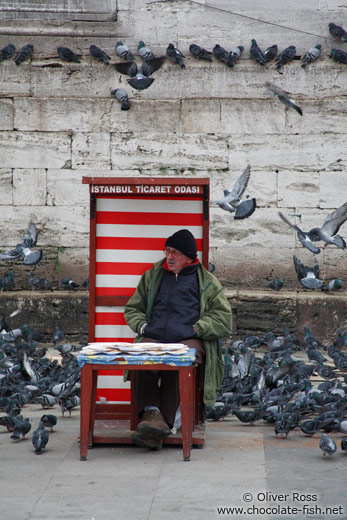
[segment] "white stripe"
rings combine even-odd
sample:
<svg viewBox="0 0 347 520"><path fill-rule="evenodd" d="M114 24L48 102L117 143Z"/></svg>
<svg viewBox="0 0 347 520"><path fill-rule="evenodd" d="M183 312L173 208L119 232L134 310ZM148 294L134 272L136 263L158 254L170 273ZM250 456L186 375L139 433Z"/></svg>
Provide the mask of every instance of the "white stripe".
<svg viewBox="0 0 347 520"><path fill-rule="evenodd" d="M164 257L162 251L154 250L120 250L100 249L96 249L96 262L116 262L139 263L154 263L160 260Z"/></svg>
<svg viewBox="0 0 347 520"><path fill-rule="evenodd" d="M103 376L98 376L98 384L97 386L100 390L100 388L111 389L125 389L129 388L130 390L130 381L128 381L124 382L123 377L122 375L117 376L113 375L101 375Z"/></svg>
<svg viewBox="0 0 347 520"><path fill-rule="evenodd" d="M110 199L106 199L98 197L97 200L97 211L134 212L147 212L152 213L156 212L175 213L202 213L203 209L203 201L187 200L167 200L145 199L126 199L122 198Z"/></svg>
<svg viewBox="0 0 347 520"><path fill-rule="evenodd" d="M132 338L136 336L136 332L135 334L128 325L95 325L95 338L101 338L105 337L112 338Z"/></svg>
<svg viewBox="0 0 347 520"><path fill-rule="evenodd" d="M171 226L167 225L163 226L159 225L145 225L113 224L96 224L96 237L121 237L144 238L142 237L151 238L159 238L163 239L163 247L167 237L170 236L183 227L191 232L196 239L202 238L202 233L203 231L202 226Z"/></svg>
<svg viewBox="0 0 347 520"><path fill-rule="evenodd" d="M95 313L119 313L123 314L124 312L125 307L123 306L96 306L95 309Z"/></svg>
<svg viewBox="0 0 347 520"><path fill-rule="evenodd" d="M117 286L120 288L125 287L136 288L140 279L141 275L96 275L96 287L103 287L107 288L108 287L115 288L115 295Z"/></svg>

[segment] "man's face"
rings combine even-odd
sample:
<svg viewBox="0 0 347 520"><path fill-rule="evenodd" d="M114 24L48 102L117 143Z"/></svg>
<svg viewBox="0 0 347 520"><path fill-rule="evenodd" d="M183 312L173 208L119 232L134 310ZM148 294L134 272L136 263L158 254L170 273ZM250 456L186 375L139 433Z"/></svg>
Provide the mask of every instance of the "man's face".
<svg viewBox="0 0 347 520"><path fill-rule="evenodd" d="M186 265L193 263L193 260L174 248L168 247L164 250L167 260L167 265L169 270L177 275Z"/></svg>

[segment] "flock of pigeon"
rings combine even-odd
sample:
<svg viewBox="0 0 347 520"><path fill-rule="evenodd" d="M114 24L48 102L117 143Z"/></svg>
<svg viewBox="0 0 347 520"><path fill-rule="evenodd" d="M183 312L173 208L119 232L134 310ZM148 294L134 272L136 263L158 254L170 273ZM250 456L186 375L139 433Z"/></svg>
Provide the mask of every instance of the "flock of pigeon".
<svg viewBox="0 0 347 520"><path fill-rule="evenodd" d="M207 408L207 420L222 420L231 414L244 424L251 425L259 421L272 425L277 438L284 439L294 430L300 430L305 436L316 437L321 431L320 446L324 454L331 455L337 451L336 441L327 434L342 434L341 450L347 454L347 329L336 335L335 341L328 347L322 344L311 332L305 325L303 341L300 343L297 338L286 329L283 336L277 336L271 332L266 333L262 339L248 333L243 340L231 341L225 348L225 368L223 382L214 405ZM317 375L323 382L317 385ZM264 354L257 355L258 348Z"/></svg>
<svg viewBox="0 0 347 520"><path fill-rule="evenodd" d="M5 427L7 431L11 433L10 440L18 441L26 436L32 428L30 417L24 417L22 412L26 404L36 404L41 405L43 410L49 409L59 404L63 418L66 411L71 416L71 410L80 404L80 370L76 357L72 354L83 347L70 344L60 344L65 334L57 326L50 341L55 344L55 349L61 354L61 364L57 360L51 361L46 356L47 348L41 344L47 342L45 338L31 329L27 324L12 330L11 319L19 313L19 308L9 316L1 318L0 331L0 410L3 414L0 418L0 426ZM32 435L32 443L36 454L41 454L49 440L48 427L52 431L57 422L56 414L44 413Z"/></svg>

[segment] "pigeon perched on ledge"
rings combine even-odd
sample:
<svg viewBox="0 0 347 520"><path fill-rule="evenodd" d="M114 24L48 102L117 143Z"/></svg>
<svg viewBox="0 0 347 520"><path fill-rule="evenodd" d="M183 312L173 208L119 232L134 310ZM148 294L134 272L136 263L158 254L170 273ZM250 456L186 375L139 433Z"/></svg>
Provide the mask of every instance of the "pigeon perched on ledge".
<svg viewBox="0 0 347 520"><path fill-rule="evenodd" d="M95 45L90 45L89 49L90 55L98 61L105 63L105 65L109 65L110 56L104 51Z"/></svg>
<svg viewBox="0 0 347 520"><path fill-rule="evenodd" d="M16 52L16 48L14 44L10 43L2 48L0 51L0 62L4 60L4 59L8 59L12 57L15 53Z"/></svg>
<svg viewBox="0 0 347 520"><path fill-rule="evenodd" d="M175 47L173 43L170 43L167 48L166 50L166 54L169 59L172 63L176 63L179 64L182 69L186 67L183 60L185 57L179 49Z"/></svg>
<svg viewBox="0 0 347 520"><path fill-rule="evenodd" d="M212 62L212 52L205 49L197 44L192 44L190 45L189 50L192 55L197 59L204 59L208 61Z"/></svg>
<svg viewBox="0 0 347 520"><path fill-rule="evenodd" d="M79 55L78 55L73 51L70 48L62 46L57 47L58 56L63 60L69 62L73 62L80 63Z"/></svg>
<svg viewBox="0 0 347 520"><path fill-rule="evenodd" d="M321 50L321 44L317 44L315 47L308 50L302 59L302 62L301 67L304 68L310 63L314 62L315 61L319 58Z"/></svg>
<svg viewBox="0 0 347 520"><path fill-rule="evenodd" d="M329 32L334 39L341 40L345 42L347 42L347 33L345 29L342 27L332 22L330 23L329 24Z"/></svg>
<svg viewBox="0 0 347 520"><path fill-rule="evenodd" d="M14 61L17 66L18 66L24 61L32 57L34 49L33 45L32 44L28 44L26 45L20 49L16 56Z"/></svg>
<svg viewBox="0 0 347 520"><path fill-rule="evenodd" d="M117 55L129 62L130 62L134 61L134 57L130 50L129 49L122 41L118 41L116 45L116 51Z"/></svg>
<svg viewBox="0 0 347 520"><path fill-rule="evenodd" d="M283 50L278 56L275 61L276 61L276 68L278 71L286 64L293 60L296 54L296 48L293 44Z"/></svg>

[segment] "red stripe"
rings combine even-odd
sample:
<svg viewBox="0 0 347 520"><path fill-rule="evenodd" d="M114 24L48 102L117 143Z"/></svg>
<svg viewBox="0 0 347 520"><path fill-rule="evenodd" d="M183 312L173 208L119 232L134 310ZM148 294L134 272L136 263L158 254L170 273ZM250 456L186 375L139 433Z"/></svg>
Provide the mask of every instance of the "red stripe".
<svg viewBox="0 0 347 520"><path fill-rule="evenodd" d="M126 323L123 313L108 312L110 313L102 313L96 312L95 315L95 325L127 325L127 321Z"/></svg>
<svg viewBox="0 0 347 520"><path fill-rule="evenodd" d="M96 274L103 275L111 275L115 274L122 275L141 275L147 270L153 268L153 263L137 263L131 262L127 263L123 262L96 262Z"/></svg>
<svg viewBox="0 0 347 520"><path fill-rule="evenodd" d="M142 212L128 212L106 211L97 211L96 216L96 224L117 224L140 225L166 225L189 226L201 226L203 222L203 217L202 213L195 214L193 213L170 213L160 212L156 213Z"/></svg>
<svg viewBox="0 0 347 520"><path fill-rule="evenodd" d="M131 401L131 393L130 389L97 389L97 399L100 399L100 397L105 397L107 401Z"/></svg>
<svg viewBox="0 0 347 520"><path fill-rule="evenodd" d="M96 249L111 249L134 250L164 250L166 238L132 237L96 237ZM202 239L196 239L198 251L202 251Z"/></svg>
<svg viewBox="0 0 347 520"><path fill-rule="evenodd" d="M130 298L133 294L135 291L136 287L128 288L104 287L106 288L100 287L96 287L96 296L126 296Z"/></svg>
<svg viewBox="0 0 347 520"><path fill-rule="evenodd" d="M134 337L126 338L108 337L96 337L94 341L97 342L117 342L115 341L123 342L127 342L131 343L134 341Z"/></svg>
<svg viewBox="0 0 347 520"><path fill-rule="evenodd" d="M99 370L98 373L98 375L103 376L117 376L121 375L122 376L124 371L122 370Z"/></svg>

